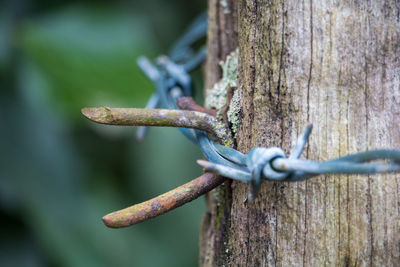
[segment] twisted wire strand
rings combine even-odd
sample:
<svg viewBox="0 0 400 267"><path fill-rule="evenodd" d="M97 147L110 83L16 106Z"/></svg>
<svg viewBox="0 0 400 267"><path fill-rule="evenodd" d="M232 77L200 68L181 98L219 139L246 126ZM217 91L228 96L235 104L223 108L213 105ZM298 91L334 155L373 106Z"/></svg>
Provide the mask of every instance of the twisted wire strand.
<svg viewBox="0 0 400 267"><path fill-rule="evenodd" d="M198 161L201 166L206 170L243 182L250 182L257 179L253 170L262 169L261 178L266 180L285 181L299 181L323 174L370 174L400 172L400 151L391 149L370 150L353 154L322 162L309 160L304 160L298 159L303 151L311 132L312 126L308 125L304 131L299 137L297 142L289 157L287 159L280 148L264 148L258 147L251 150L248 155L239 152L231 148L226 148L214 143L215 150L223 157L236 164L236 167L218 165L213 162ZM386 161L384 162L370 162L372 161Z"/></svg>

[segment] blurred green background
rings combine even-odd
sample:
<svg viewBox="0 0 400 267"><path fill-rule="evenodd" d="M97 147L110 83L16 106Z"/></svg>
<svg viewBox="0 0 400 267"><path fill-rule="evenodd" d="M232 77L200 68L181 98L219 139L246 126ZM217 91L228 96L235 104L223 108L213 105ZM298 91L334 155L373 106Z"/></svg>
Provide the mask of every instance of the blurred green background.
<svg viewBox="0 0 400 267"><path fill-rule="evenodd" d="M136 59L140 54L152 58L167 51L194 17L206 9L206 1L160 0L110 1L49 1L9 0L0 4L0 116L1 120L0 147L0 266L196 266L198 258L198 237L201 217L205 210L204 198L199 199L161 217L124 229L107 229L100 218L108 213L148 199L184 183L202 173L195 160L202 157L198 148L183 137L175 128L152 128L144 142L138 143L134 137L136 128L95 125L81 116L80 109L85 106L144 107L153 90L152 84L144 77L136 65ZM197 72L197 84L202 78Z"/></svg>

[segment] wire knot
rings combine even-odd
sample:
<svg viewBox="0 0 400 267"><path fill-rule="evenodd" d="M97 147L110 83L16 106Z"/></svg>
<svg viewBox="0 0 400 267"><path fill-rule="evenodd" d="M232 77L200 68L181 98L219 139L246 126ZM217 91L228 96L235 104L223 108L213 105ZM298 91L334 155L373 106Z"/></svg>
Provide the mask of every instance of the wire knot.
<svg viewBox="0 0 400 267"><path fill-rule="evenodd" d="M269 180L273 180L280 181L286 178L289 174L288 172L284 172L275 170L272 165L272 161L278 158L286 158L284 152L281 148L277 147L264 148L262 147L256 147L251 150L248 154L247 162L247 166L251 174L251 188L249 194L250 201L254 199L258 192L263 178Z"/></svg>

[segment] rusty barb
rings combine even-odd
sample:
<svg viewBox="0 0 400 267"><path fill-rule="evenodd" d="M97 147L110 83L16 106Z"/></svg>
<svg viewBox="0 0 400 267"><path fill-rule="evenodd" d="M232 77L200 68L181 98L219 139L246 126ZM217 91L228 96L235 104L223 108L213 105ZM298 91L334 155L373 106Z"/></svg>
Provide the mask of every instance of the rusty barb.
<svg viewBox="0 0 400 267"><path fill-rule="evenodd" d="M191 128L205 131L211 134L219 140L228 145L234 143L229 129L221 122L212 116L202 112L183 110L157 109L116 108L103 107L99 108L82 108L82 114L92 121L102 124L129 126L157 126Z"/></svg>
<svg viewBox="0 0 400 267"><path fill-rule="evenodd" d="M204 173L203 175L191 181L168 192L149 200L132 206L109 214L103 217L103 221L109 228L119 228L133 225L152 218L156 217L183 205L191 201L208 192L225 181L225 178L212 173Z"/></svg>
<svg viewBox="0 0 400 267"><path fill-rule="evenodd" d="M100 108L82 108L82 114L92 121L103 124L131 126L165 126L191 128L201 130L197 132L200 140L209 139L202 131L208 132L225 144L232 144L233 142L229 129L222 123L209 114L214 113L208 109L206 113L197 111L157 109L110 108L106 107ZM109 214L103 217L103 221L108 227L115 228L119 228L129 226L155 217L165 213L189 202L208 192L219 185L224 182L225 178L211 173L206 173L201 176L189 182L155 198ZM189 100L190 105L186 106L186 108L205 111L204 108L200 108L193 100Z"/></svg>

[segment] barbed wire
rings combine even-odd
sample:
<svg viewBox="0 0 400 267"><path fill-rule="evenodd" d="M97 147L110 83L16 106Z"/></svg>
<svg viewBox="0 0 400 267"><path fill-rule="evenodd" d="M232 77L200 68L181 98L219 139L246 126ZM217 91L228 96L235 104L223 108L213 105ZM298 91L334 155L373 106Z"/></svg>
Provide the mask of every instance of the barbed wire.
<svg viewBox="0 0 400 267"><path fill-rule="evenodd" d="M185 129L181 130L188 139L198 144L208 161L201 160L197 161L206 171L210 171L228 178L251 184L249 199L254 199L260 187L262 180L285 181L302 181L323 174L371 174L396 172L400 171L400 151L389 149L366 151L326 161L301 160L299 158L306 145L312 130L312 125L308 125L298 139L296 145L287 159L284 152L280 147L255 147L248 154L244 154L232 148L220 145L210 140L204 131ZM205 23L201 17L192 25L192 29L185 33L183 39L178 41L170 58L164 56L157 59L158 69L149 71L149 62L144 63L144 58L139 59L139 65L150 79L154 81L158 93L161 97L162 107L177 109L176 100L182 96L190 96L192 91L188 89L190 85L190 77L188 73L199 65L205 57L205 48L196 53L190 46L201 37L200 31L205 29ZM181 49L180 66L171 60ZM146 106L152 106L154 95ZM159 79L170 80L170 83L160 81ZM377 160L386 160L386 162L370 162ZM153 76L154 71L159 74ZM157 75L157 79L151 78ZM191 51L190 54L184 51Z"/></svg>
<svg viewBox="0 0 400 267"><path fill-rule="evenodd" d="M353 154L322 162L307 160L301 160L299 158L309 138L313 126L310 123L299 137L296 144L288 158L286 158L284 151L278 147L254 147L247 155L233 149L214 144L216 151L221 155L237 166L235 167L226 166L207 161L198 160L198 162L204 169L229 178L243 182L251 183L249 195L249 199L253 201L257 194L262 180L283 181L291 182L305 180L323 174L370 174L400 172L400 151L391 149L372 150ZM385 161L387 162L370 162L377 160Z"/></svg>
<svg viewBox="0 0 400 267"><path fill-rule="evenodd" d="M207 29L207 18L205 14L201 14L192 24L184 35L177 41L175 46L171 49L170 56L161 56L156 59L156 64L151 63L146 57L140 57L137 62L145 75L153 82L156 89L147 104L145 108L154 108L159 107L171 109L179 109L177 105L177 99L184 96L192 96L193 91L191 78L189 72L193 70L201 64L206 59L206 50L203 46L197 53L192 47L198 40L205 37ZM205 131L195 130L183 128L178 129L191 141L199 146L203 154L209 161L227 166L236 167L235 164L227 160L215 150L215 147ZM137 139L140 140L144 138L146 127L138 127L137 135ZM178 58L179 64L173 61L174 58Z"/></svg>
<svg viewBox="0 0 400 267"><path fill-rule="evenodd" d="M189 28L172 49L168 56L160 56L153 63L144 56L140 57L137 62L142 71L153 83L156 90L149 99L145 109L82 108L83 115L96 122L117 125L143 125L137 129L137 139L141 140L145 137L147 126L162 126L185 127L179 129L188 139L199 146L207 161L198 160L198 164L208 171L231 179L250 184L248 199L254 200L259 190L263 180L282 182L302 181L323 174L370 174L400 172L400 150L390 149L372 150L353 154L326 161L316 161L299 159L309 139L312 128L311 124L306 126L288 157L280 147L255 147L247 154L242 153L233 148L233 142L230 133L223 124L210 115L215 113L210 110L206 113L202 113L205 109L201 107L190 107L188 112L177 111L179 107L176 101L193 95L192 79L189 73L200 65L206 59L206 49L202 47L196 50L195 46L199 40L205 37L207 29L207 22L206 15L202 14ZM209 173L205 174L183 185L155 198L109 214L103 217L105 224L110 227L116 228L128 226L160 215L184 204L211 190L225 181L221 177ZM223 145L217 143L206 133L211 129ZM154 109L162 107L169 110Z"/></svg>

